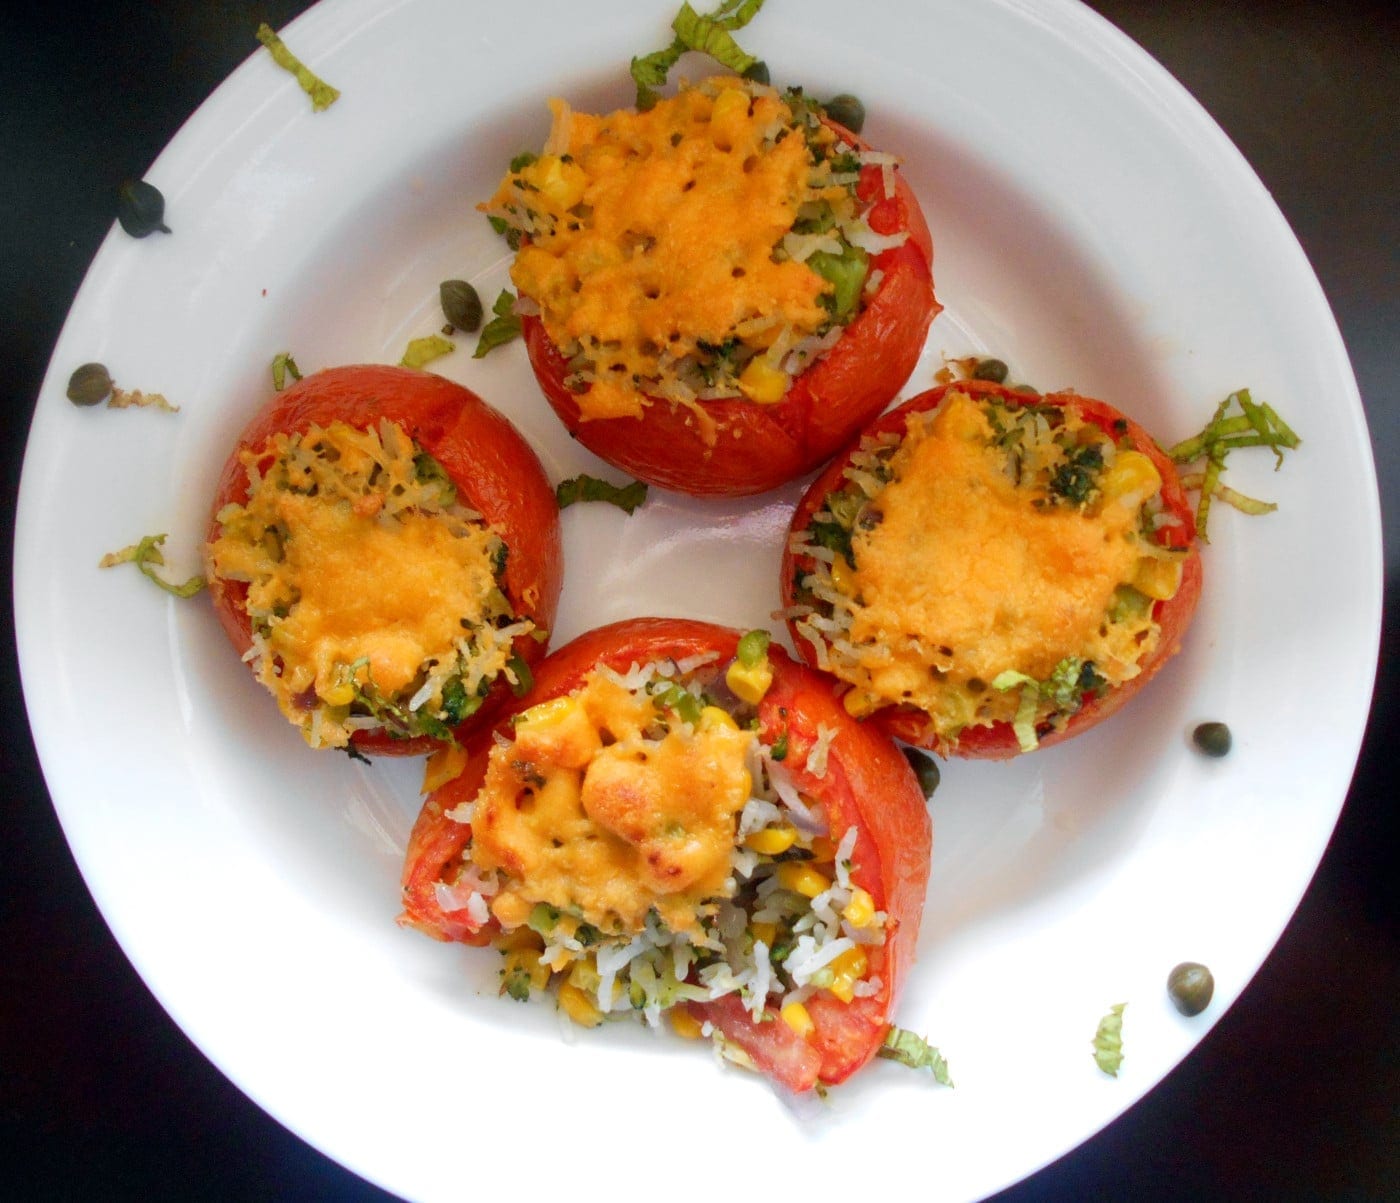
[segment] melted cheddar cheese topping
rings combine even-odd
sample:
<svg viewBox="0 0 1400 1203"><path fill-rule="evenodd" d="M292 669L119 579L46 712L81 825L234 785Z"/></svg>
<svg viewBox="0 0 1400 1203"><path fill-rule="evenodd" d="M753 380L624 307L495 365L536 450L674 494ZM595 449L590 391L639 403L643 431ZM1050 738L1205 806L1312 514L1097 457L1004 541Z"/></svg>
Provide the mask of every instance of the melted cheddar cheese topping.
<svg viewBox="0 0 1400 1203"><path fill-rule="evenodd" d="M756 736L731 724L678 724L656 739L657 708L607 677L594 672L578 692L528 709L517 721L513 742L494 747L472 819L472 861L483 871L500 870L505 883L491 902L494 914L507 927L518 926L541 902L580 918L606 933L638 933L653 908L669 930L697 936L709 902L733 892L731 869L737 815L749 799L753 783L746 763Z"/></svg>
<svg viewBox="0 0 1400 1203"><path fill-rule="evenodd" d="M536 302L550 339L574 359L583 419L641 415L645 390L682 401L692 395L676 392L677 366L742 343L743 354L770 351L728 391L760 401L776 401L786 389L782 351L830 326L831 315L821 302L833 287L808 265L779 251L804 205L851 206L851 183L831 185L815 165L807 138L833 137L823 126L806 136L787 103L773 91L734 78L686 88L644 112L624 111L598 116L576 112L553 100L554 127L544 154L509 174L483 210L527 235L510 274L520 293Z"/></svg>
<svg viewBox="0 0 1400 1203"><path fill-rule="evenodd" d="M952 739L967 725L1015 721L1022 699L1016 690L993 684L1006 673L1040 684L1089 664L1094 685L1117 685L1135 676L1158 637L1150 600L1174 593L1181 569L1142 536L1143 506L1160 492L1161 480L1150 460L1136 450L1116 448L1103 432L1069 413L1055 414L1059 426L1034 439L1032 420L1014 440L985 405L962 393L950 393L936 412L910 415L904 439L886 461L886 481L866 502L870 520L853 524L849 561L839 556L830 583L849 626L831 650L831 670L853 686L846 705L858 715L894 703L908 703L929 713L940 736ZM1036 718L1055 720L1058 703L1045 697ZM1046 490L1050 479L1077 498L1072 504ZM1075 462L1094 464L1093 475L1073 476ZM1125 594L1145 604L1123 606Z"/></svg>
<svg viewBox="0 0 1400 1203"><path fill-rule="evenodd" d="M246 607L255 635L255 670L282 710L314 744L344 745L350 734L345 719L385 703L401 708L417 692L429 718L451 721L442 711L444 689L452 678L476 691L480 680L502 670L510 647L483 635L501 615L505 601L495 580L501 540L457 503L450 481L423 469L424 458L400 428L387 424L366 432L338 422L243 453L251 487L246 503L226 506L218 515L221 531L205 552L213 576L247 584Z"/></svg>

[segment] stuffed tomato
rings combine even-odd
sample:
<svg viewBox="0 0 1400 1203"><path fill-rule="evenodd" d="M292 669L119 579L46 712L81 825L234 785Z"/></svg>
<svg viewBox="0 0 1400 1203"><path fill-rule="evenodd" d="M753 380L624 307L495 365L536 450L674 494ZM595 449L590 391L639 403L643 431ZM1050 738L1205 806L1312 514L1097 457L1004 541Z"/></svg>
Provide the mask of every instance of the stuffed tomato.
<svg viewBox="0 0 1400 1203"><path fill-rule="evenodd" d="M837 451L896 395L914 367L935 313L929 227L893 156L872 151L803 97L732 77L707 80L645 111L589 116L555 100L553 128L542 154L521 156L484 210L518 249L513 271L531 364L548 402L580 442L607 461L650 483L697 496L761 493L811 469Z"/></svg>
<svg viewBox="0 0 1400 1203"><path fill-rule="evenodd" d="M840 679L844 708L904 740L951 756L1004 758L1060 741L1101 721L1138 691L1177 649L1196 607L1202 582L1193 515L1170 460L1142 427L1107 404L1068 392L1038 396L977 380L937 387L884 414L811 484L793 516L782 569L785 613L795 645L806 660Z"/></svg>
<svg viewBox="0 0 1400 1203"><path fill-rule="evenodd" d="M540 665L531 696L468 745L466 771L428 797L411 836L403 875L404 923L437 938L496 946L504 956L501 991L519 999L550 989L571 1019L588 1026L626 1014L657 1025L665 1015L682 1035L710 1035L734 1058L796 1091L845 1080L882 1048L903 978L914 957L928 872L931 834L925 799L894 741L849 717L822 678L767 643L767 637L688 620L640 619L597 629L553 653Z"/></svg>
<svg viewBox="0 0 1400 1203"><path fill-rule="evenodd" d="M307 377L270 400L243 430L218 482L205 548L206 575L217 616L234 646L311 747L346 747L377 753L419 753L486 720L544 655L561 585L562 557L556 502L535 453L505 417L470 391L436 375L398 367L364 365L333 368Z"/></svg>

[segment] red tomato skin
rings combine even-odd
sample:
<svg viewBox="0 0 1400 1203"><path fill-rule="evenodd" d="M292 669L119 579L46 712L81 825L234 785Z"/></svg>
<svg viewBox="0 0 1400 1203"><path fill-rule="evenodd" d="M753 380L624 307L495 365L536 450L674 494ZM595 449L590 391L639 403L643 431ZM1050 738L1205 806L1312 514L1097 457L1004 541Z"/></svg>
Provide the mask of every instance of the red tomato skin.
<svg viewBox="0 0 1400 1203"><path fill-rule="evenodd" d="M383 419L400 426L443 466L464 500L496 530L509 548L503 589L518 614L532 618L538 628L548 631L553 623L562 584L563 558L556 500L536 454L507 418L467 388L432 373L386 365L352 365L327 369L308 376L267 401L245 427L219 476L205 543L214 541L221 529L216 516L225 504L246 502L249 490L246 472L238 456L245 449L263 446L276 433L297 433L338 420L362 429ZM246 584L221 580L207 571L211 600L223 629L240 656L252 646L251 624L245 608ZM439 742L429 738L395 739L380 731L356 732L351 741L358 750L373 754L414 755L433 750ZM507 682L498 679L484 705L457 730L460 735L485 722L510 694ZM547 645L528 636L516 640L515 652L531 667L546 655Z"/></svg>
<svg viewBox="0 0 1400 1203"><path fill-rule="evenodd" d="M855 824L859 831L853 855L857 879L892 920L885 948L872 950L872 966L884 984L879 994L844 1005L833 998L808 1001L817 1029L811 1041L804 1041L775 1014L757 1024L736 999L688 1006L693 1015L708 1020L749 1053L759 1068L784 1086L799 1091L844 1080L874 1056L884 1038L909 965L913 963L928 877L932 835L925 799L905 758L888 736L849 717L824 678L772 644L768 652L775 680L758 708L763 740L769 743L787 732L789 751L785 762L801 790L825 801L833 832ZM717 652L721 666L734 657L741 632L687 619L647 618L627 620L590 631L549 655L538 667L533 692L497 718L496 731L509 732L512 713L577 689L597 663L623 672L631 665ZM480 730L468 746L468 771L429 796L411 835L404 869L404 923L442 939L484 939L462 912L442 913L433 885L466 845L470 828L445 817L445 812L475 796L483 782L492 735ZM839 732L829 749L826 774L818 780L804 766L822 724Z"/></svg>
<svg viewBox="0 0 1400 1203"><path fill-rule="evenodd" d="M546 399L573 436L602 459L646 482L693 496L742 496L765 492L816 467L841 447L897 394L917 363L931 321L942 308L935 299L931 270L933 250L928 224L909 185L896 173L893 197L884 198L879 168L865 167L857 190L864 199L881 195L866 217L877 234L910 233L905 244L873 256L871 267L884 272L878 291L825 356L795 378L783 399L769 406L738 398L704 402L705 413L717 424L714 444L708 443L691 409L649 397L642 416L582 420L576 395L566 386L567 362L536 315L523 318L523 333L531 364ZM865 145L844 130L846 139Z"/></svg>
<svg viewBox="0 0 1400 1203"><path fill-rule="evenodd" d="M1086 703L1060 728L1039 738L1039 748L1051 747L1097 725L1127 703L1179 649L1199 600L1203 579L1202 563L1195 537L1194 511L1182 487L1174 464L1144 427L1107 403L1068 392L1032 396L989 382L970 380L942 385L911 398L878 418L811 483L795 510L788 533L805 529L827 494L842 487L844 470L863 437L890 432L903 434L909 414L934 411L950 391L999 398L1013 404L1051 403L1072 409L1116 438L1126 433L1137 449L1149 457L1161 476L1164 508L1180 522L1161 529L1162 545L1189 549L1175 597L1154 603L1154 616L1162 631L1157 645L1135 678ZM966 728L955 743L939 738L925 713L910 706L891 706L875 712L866 720L897 739L948 756L970 759L1008 759L1023 754L1011 723ZM780 580L785 607L794 604L800 560L788 546L784 550ZM788 620L788 629L799 654L810 663L816 663L815 649L797 632L795 620Z"/></svg>

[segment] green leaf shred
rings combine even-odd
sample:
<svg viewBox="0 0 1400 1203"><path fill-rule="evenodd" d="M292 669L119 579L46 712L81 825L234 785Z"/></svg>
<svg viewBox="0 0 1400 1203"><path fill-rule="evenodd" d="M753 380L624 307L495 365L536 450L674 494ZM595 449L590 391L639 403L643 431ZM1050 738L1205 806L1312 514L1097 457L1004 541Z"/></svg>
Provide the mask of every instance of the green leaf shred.
<svg viewBox="0 0 1400 1203"><path fill-rule="evenodd" d="M1197 534L1202 542L1208 542L1207 526L1212 500L1220 500L1245 513L1258 516L1277 509L1277 504L1251 498L1223 484L1221 480L1229 453L1240 448L1265 446L1275 452L1275 471L1282 466L1285 450L1297 449L1301 439L1266 402L1254 402L1249 389L1239 389L1222 401L1201 433L1170 448L1167 453L1175 463L1185 465L1205 460L1201 471L1183 474L1181 482L1185 489L1199 493L1196 517Z"/></svg>
<svg viewBox="0 0 1400 1203"><path fill-rule="evenodd" d="M896 1026L891 1026L881 1047L877 1051L877 1056L894 1061L913 1069L928 1069L939 1084L953 1087L946 1060L938 1049L913 1032Z"/></svg>
<svg viewBox="0 0 1400 1203"><path fill-rule="evenodd" d="M561 510L577 502L605 502L616 506L628 514L633 513L646 499L648 487L644 482L634 480L626 486L619 486L586 474L582 474L561 481L556 487L556 506Z"/></svg>
<svg viewBox="0 0 1400 1203"><path fill-rule="evenodd" d="M764 0L725 0L712 12L702 16L687 3L683 3L671 26L676 36L670 45L662 50L631 59L631 73L637 88L636 105L639 110L651 109L658 99L656 91L665 84L670 70L687 50L703 53L737 74L743 74L758 62L757 58L742 49L732 36L732 32L747 25L762 7Z"/></svg>
<svg viewBox="0 0 1400 1203"><path fill-rule="evenodd" d="M515 296L508 290L502 290L493 305L492 311L495 316L485 324L481 331L473 358L482 358L492 350L521 336L523 328L520 317L515 313Z"/></svg>
<svg viewBox="0 0 1400 1203"><path fill-rule="evenodd" d="M289 352L280 352L272 359L271 370L274 390L280 392L286 385L288 377L299 382L303 377L301 372L292 356Z"/></svg>
<svg viewBox="0 0 1400 1203"><path fill-rule="evenodd" d="M1115 1004L1100 1021L1092 1043L1095 1062L1104 1073L1116 1077L1123 1061L1122 1017L1126 1004Z"/></svg>
<svg viewBox="0 0 1400 1203"><path fill-rule="evenodd" d="M264 22L258 26L256 37L268 50L275 62L294 76L304 92L310 97L314 110L319 112L327 108L340 97L339 90L322 80L294 55L278 35Z"/></svg>
<svg viewBox="0 0 1400 1203"><path fill-rule="evenodd" d="M206 587L205 577L198 575L192 576L180 585L165 579L155 570L166 563L160 548L167 538L165 532L144 537L137 543L102 557L99 566L106 569L123 563L134 563L146 577L167 592L177 597L187 599L196 595Z"/></svg>
<svg viewBox="0 0 1400 1203"><path fill-rule="evenodd" d="M455 348L455 344L447 338L437 333L423 337L414 339L409 342L400 362L401 366L421 370L429 363L452 352Z"/></svg>

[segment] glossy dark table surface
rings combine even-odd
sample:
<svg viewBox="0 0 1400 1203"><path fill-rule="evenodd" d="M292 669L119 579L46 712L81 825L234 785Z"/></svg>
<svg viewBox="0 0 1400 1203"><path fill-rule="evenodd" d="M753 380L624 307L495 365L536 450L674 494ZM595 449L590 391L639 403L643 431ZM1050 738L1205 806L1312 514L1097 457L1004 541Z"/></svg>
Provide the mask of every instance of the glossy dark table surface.
<svg viewBox="0 0 1400 1203"><path fill-rule="evenodd" d="M1393 778L1400 644L1394 597L1400 578L1400 363L1400 137L1400 5L1359 0L1101 0L1092 5L1157 57L1210 111L1258 171L1297 233L1331 302L1353 359L1371 426L1387 523L1388 602L1375 706L1353 787L1336 834L1298 913L1255 981L1194 1054L1147 1097L1093 1140L1004 1194L1001 1199L1400 1199L1400 831ZM256 1200L269 1198L388 1199L284 1130L226 1081L166 1017L111 939L67 851L30 742L18 683L9 582L14 508L25 434L52 347L83 274L111 222L115 184L144 170L185 119L256 45L252 33L261 20L280 28L307 5L293 2L58 0L43 6L2 6L4 65L0 72L0 242L5 320L0 324L6 641L4 648L3 828L0 867L0 1199ZM882 1150L908 1162L912 1196L936 1198L938 1171L914 1150ZM464 1167L473 1157L469 1132L463 1140Z"/></svg>

